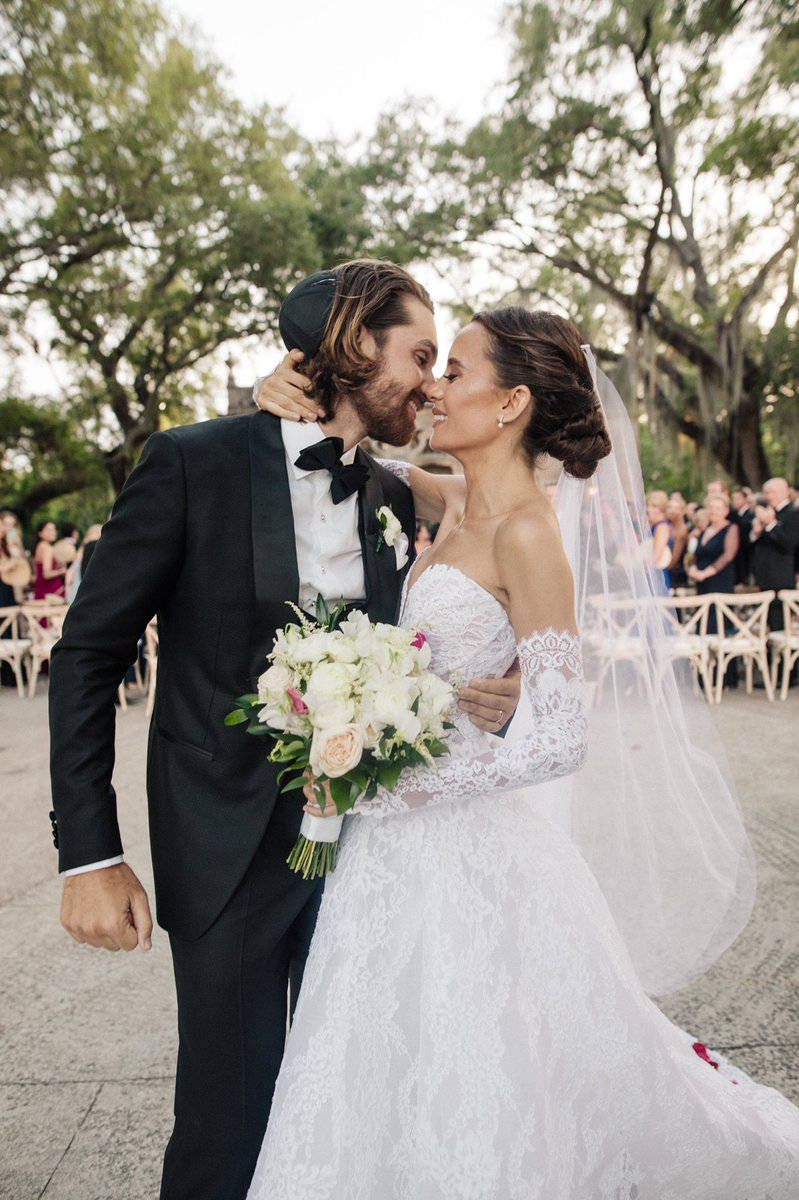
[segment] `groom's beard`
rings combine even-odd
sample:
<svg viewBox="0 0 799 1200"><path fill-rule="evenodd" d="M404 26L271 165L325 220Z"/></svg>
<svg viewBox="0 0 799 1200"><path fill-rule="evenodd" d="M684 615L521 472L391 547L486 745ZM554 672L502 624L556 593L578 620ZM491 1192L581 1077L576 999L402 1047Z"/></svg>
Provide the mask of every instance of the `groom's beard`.
<svg viewBox="0 0 799 1200"><path fill-rule="evenodd" d="M407 387L381 373L373 383L361 391L352 395L352 403L367 430L370 438L396 446L404 446L412 440L415 432L417 408L425 403L425 396L418 390L407 391Z"/></svg>

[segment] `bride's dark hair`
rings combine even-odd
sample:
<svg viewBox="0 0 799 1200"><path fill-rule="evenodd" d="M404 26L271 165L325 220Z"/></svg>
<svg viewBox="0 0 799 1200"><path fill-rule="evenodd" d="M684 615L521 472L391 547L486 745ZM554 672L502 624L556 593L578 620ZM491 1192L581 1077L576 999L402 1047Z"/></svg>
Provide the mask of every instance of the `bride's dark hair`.
<svg viewBox="0 0 799 1200"><path fill-rule="evenodd" d="M587 361L581 347L583 340L576 325L568 319L543 311L532 312L519 306L477 313L471 320L483 327L489 336L489 354L499 385L504 388L528 386L533 398L533 411L523 435L523 446L533 462L544 452L563 462L564 469L573 476L584 480L594 474L598 462L610 452L611 445Z"/></svg>

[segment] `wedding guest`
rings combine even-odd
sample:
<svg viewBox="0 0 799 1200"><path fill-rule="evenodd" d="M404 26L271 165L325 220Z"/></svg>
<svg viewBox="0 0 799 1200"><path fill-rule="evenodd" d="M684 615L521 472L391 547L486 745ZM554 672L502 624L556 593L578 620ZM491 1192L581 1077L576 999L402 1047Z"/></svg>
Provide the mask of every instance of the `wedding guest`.
<svg viewBox="0 0 799 1200"><path fill-rule="evenodd" d="M736 558L736 577L739 584L747 585L751 582L752 566L752 549L751 534L754 521L754 509L752 503L752 492L749 487L739 486L732 491L732 505L730 513L730 521L737 526L739 530L740 542L738 554Z"/></svg>
<svg viewBox="0 0 799 1200"><path fill-rule="evenodd" d="M740 528L729 520L729 504L720 492L709 496L706 507L708 520L707 528L699 536L692 564L687 571L689 578L696 584L697 594L720 593L734 594L737 578L736 561L740 540ZM725 673L725 687L737 687L737 660L732 659ZM715 634L718 628L715 608L711 608L707 628L709 634ZM725 622L725 633L733 633L729 623Z"/></svg>
<svg viewBox="0 0 799 1200"><path fill-rule="evenodd" d="M698 538L691 565L687 569L688 576L696 583L699 595L711 592L734 593L736 581L736 557L738 552L740 536L738 527L729 520L729 505L721 494L709 496L706 508L707 525Z"/></svg>
<svg viewBox="0 0 799 1200"><path fill-rule="evenodd" d="M721 479L714 479L709 482L707 486L706 493L707 497L714 495L723 495L729 502L729 488L726 482Z"/></svg>
<svg viewBox="0 0 799 1200"><path fill-rule="evenodd" d="M653 541L652 552L653 565L662 571L666 588L671 589L672 583L668 568L671 561L674 547L674 531L671 523L666 516L668 497L665 492L656 490L649 493L647 497L647 514L650 525L650 530Z"/></svg>
<svg viewBox="0 0 799 1200"><path fill-rule="evenodd" d="M765 590L793 589L796 585L795 555L799 541L799 512L791 506L788 483L784 478L772 478L763 485L763 503L756 504L754 520L750 538L753 550L753 574L758 587ZM783 630L783 612L781 600L775 599L770 605L769 626L772 631Z"/></svg>
<svg viewBox="0 0 799 1200"><path fill-rule="evenodd" d="M99 523L94 523L87 530L81 547L79 552L79 556L81 567L81 579L85 577L89 563L102 533L102 525Z"/></svg>
<svg viewBox="0 0 799 1200"><path fill-rule="evenodd" d="M686 519L689 527L693 527L694 517L700 506L699 502L694 500L686 502Z"/></svg>
<svg viewBox="0 0 799 1200"><path fill-rule="evenodd" d="M709 520L708 512L706 508L697 506L693 514L686 552L684 556L684 565L686 569L693 563L695 554L699 539L703 531L708 528Z"/></svg>
<svg viewBox="0 0 799 1200"><path fill-rule="evenodd" d="M53 546L57 539L57 530L54 520L43 520L37 527L36 534L37 540L34 556L34 562L36 574L34 592L34 599L43 599L49 595L56 595L65 598L65 579L67 567L56 559L53 552Z"/></svg>
<svg viewBox="0 0 799 1200"><path fill-rule="evenodd" d="M61 524L59 541L54 548L54 552L57 558L61 558L67 566L67 572L65 581L66 597L68 603L72 603L77 593L81 578L80 544L81 538L80 532L77 526L70 522ZM60 553L62 546L66 552L63 557ZM74 549L70 552L70 546Z"/></svg>
<svg viewBox="0 0 799 1200"><path fill-rule="evenodd" d="M672 587L686 587L687 579L684 561L690 532L686 519L686 501L680 492L672 492L666 510L666 516L672 525L674 541L671 559L667 567L671 580Z"/></svg>

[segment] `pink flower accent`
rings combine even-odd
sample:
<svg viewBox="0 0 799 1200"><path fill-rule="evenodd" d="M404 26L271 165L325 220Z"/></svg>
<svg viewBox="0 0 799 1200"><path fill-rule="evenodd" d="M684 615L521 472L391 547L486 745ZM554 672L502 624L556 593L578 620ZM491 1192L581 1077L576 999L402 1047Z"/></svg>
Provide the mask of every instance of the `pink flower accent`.
<svg viewBox="0 0 799 1200"><path fill-rule="evenodd" d="M428 639L427 635L421 630L416 633L416 634L411 643L414 648L420 649L427 643Z"/></svg>
<svg viewBox="0 0 799 1200"><path fill-rule="evenodd" d="M701 1042L693 1042L693 1048L697 1055L710 1065L718 1070L719 1066L718 1062L710 1058L708 1048ZM733 1079L729 1081L734 1085L738 1085L738 1081Z"/></svg>
<svg viewBox="0 0 799 1200"><path fill-rule="evenodd" d="M692 1044L694 1050L700 1058L718 1070L719 1066L718 1062L710 1058L708 1047L700 1042L696 1042Z"/></svg>
<svg viewBox="0 0 799 1200"><path fill-rule="evenodd" d="M292 707L294 712L299 715L306 715L309 711L308 707L303 700L299 691L295 687L290 687L286 690L292 702Z"/></svg>

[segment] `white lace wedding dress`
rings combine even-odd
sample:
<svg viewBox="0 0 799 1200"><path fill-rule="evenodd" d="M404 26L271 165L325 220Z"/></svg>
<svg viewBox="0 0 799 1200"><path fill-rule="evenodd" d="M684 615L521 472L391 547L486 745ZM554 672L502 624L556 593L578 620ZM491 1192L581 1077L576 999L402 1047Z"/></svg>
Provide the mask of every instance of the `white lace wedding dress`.
<svg viewBox="0 0 799 1200"><path fill-rule="evenodd" d="M428 632L437 673L458 678L504 673L518 653L535 720L532 734L510 744L481 734L463 717L452 755L435 770L420 767L346 821L339 865L326 890L263 1146L248 1200L795 1200L799 1195L799 1108L722 1061L716 1070L694 1052L691 1037L670 1023L643 991L594 878L557 820L550 819L562 776L579 768L584 751L579 645L570 633L535 634L518 645L498 600L453 567L433 563L406 595L401 624ZM533 784L524 794L506 789Z"/></svg>

